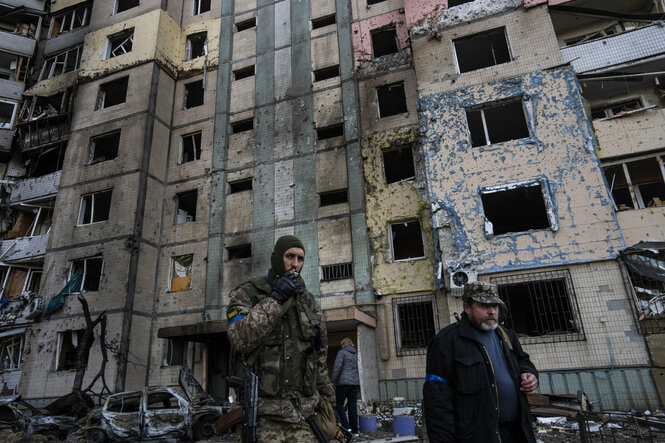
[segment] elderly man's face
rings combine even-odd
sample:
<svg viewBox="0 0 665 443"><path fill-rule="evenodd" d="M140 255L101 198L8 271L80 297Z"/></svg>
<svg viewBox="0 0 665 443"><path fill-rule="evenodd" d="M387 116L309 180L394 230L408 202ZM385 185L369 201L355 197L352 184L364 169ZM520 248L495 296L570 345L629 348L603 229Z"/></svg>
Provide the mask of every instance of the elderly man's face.
<svg viewBox="0 0 665 443"><path fill-rule="evenodd" d="M469 306L466 302L464 305L464 309L471 323L478 328L484 331L490 331L495 329L498 324L499 309L497 304L487 304L474 301Z"/></svg>
<svg viewBox="0 0 665 443"><path fill-rule="evenodd" d="M283 256L284 266L287 272L294 274L300 272L304 264L305 253L303 249L297 247L293 247L284 252Z"/></svg>

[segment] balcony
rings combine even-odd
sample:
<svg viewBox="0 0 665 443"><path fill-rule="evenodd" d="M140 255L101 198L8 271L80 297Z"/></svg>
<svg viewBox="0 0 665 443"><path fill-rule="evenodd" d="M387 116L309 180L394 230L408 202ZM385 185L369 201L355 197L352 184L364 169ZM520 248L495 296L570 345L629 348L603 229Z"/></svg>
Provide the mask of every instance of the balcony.
<svg viewBox="0 0 665 443"><path fill-rule="evenodd" d="M648 109L640 112L604 120L594 121L593 124L600 148L599 153L599 158L607 158L650 151L663 148L665 144L665 109Z"/></svg>
<svg viewBox="0 0 665 443"><path fill-rule="evenodd" d="M43 260L48 243L49 233L37 236L3 240L0 246L0 263L10 264L38 262Z"/></svg>
<svg viewBox="0 0 665 443"><path fill-rule="evenodd" d="M49 199L55 196L60 181L61 171L60 171L40 177L18 180L12 187L11 194L9 198L9 204L15 204L21 202L31 202Z"/></svg>
<svg viewBox="0 0 665 443"><path fill-rule="evenodd" d="M665 39L665 26L652 25L620 34L572 46L566 47L561 49L563 60L570 63L576 73L581 74L608 72L624 66L628 66L637 63L643 63L660 58L665 58L665 47L663 43Z"/></svg>
<svg viewBox="0 0 665 443"><path fill-rule="evenodd" d="M22 151L24 152L50 145L67 140L70 132L69 126L70 124L68 114L60 114L50 117L42 118L17 125L18 133L18 141Z"/></svg>
<svg viewBox="0 0 665 443"><path fill-rule="evenodd" d="M44 10L44 0L3 0L3 3L9 6L14 7L24 7L30 9L40 10Z"/></svg>
<svg viewBox="0 0 665 443"><path fill-rule="evenodd" d="M22 95L25 89L25 83L6 79L0 79L0 97L12 100L18 101L22 100Z"/></svg>
<svg viewBox="0 0 665 443"><path fill-rule="evenodd" d="M34 38L32 38L13 33L5 32L0 31L0 50L3 51L13 53L24 56L29 57L33 55L37 42Z"/></svg>

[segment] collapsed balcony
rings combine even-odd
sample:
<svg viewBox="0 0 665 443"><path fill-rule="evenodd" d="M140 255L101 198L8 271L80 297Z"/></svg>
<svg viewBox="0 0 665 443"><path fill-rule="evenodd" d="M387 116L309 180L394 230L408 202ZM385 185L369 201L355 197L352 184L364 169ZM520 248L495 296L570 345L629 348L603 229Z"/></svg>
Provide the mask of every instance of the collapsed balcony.
<svg viewBox="0 0 665 443"><path fill-rule="evenodd" d="M74 96L72 87L62 92L46 97L35 96L25 101L18 119L17 130L17 138L20 149L24 153L67 141L69 137L69 131L71 111Z"/></svg>

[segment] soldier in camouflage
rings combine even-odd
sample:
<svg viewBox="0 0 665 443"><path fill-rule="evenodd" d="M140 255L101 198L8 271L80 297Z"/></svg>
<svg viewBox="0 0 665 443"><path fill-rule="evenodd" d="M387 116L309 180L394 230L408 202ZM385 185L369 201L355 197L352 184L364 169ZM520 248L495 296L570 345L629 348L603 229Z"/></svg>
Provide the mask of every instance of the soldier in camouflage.
<svg viewBox="0 0 665 443"><path fill-rule="evenodd" d="M231 292L227 315L229 321L228 336L235 351L243 355L259 377L258 423L259 427L259 442L312 442L317 441L305 419L314 413L321 397L325 395L334 405L334 391L327 371L327 333L320 309L299 274L304 263L305 249L301 241L295 236L283 236L278 239L271 256L271 268L265 277L254 278L242 284Z"/></svg>

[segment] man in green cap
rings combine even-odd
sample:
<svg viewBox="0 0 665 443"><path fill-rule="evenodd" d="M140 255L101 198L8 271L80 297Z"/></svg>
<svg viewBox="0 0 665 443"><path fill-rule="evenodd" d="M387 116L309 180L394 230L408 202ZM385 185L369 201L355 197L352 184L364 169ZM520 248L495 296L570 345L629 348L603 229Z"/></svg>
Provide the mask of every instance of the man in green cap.
<svg viewBox="0 0 665 443"><path fill-rule="evenodd" d="M327 335L321 312L312 294L308 291L300 274L305 258L305 247L296 236L287 235L278 238L271 256L271 267L265 277L253 278L231 291L227 315L229 323L228 336L233 347L254 369L259 378L259 401L258 412L259 442L313 442L317 440L305 419L314 413L321 397L326 397L334 404L334 391L328 375L327 364Z"/></svg>

